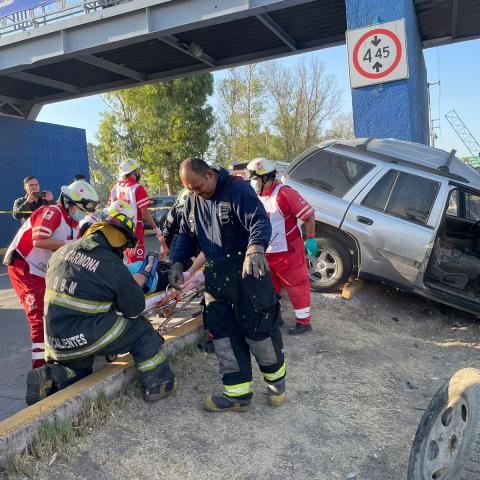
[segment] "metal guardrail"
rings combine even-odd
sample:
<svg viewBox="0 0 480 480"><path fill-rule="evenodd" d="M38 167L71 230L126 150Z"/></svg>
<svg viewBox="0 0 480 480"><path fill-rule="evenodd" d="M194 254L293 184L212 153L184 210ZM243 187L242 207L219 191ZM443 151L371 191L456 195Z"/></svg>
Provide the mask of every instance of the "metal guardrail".
<svg viewBox="0 0 480 480"><path fill-rule="evenodd" d="M34 8L17 12L0 17L0 37L11 34L32 29L39 28L43 26L65 18L83 15L102 9L117 5L124 2L124 0L58 0L51 3Z"/></svg>

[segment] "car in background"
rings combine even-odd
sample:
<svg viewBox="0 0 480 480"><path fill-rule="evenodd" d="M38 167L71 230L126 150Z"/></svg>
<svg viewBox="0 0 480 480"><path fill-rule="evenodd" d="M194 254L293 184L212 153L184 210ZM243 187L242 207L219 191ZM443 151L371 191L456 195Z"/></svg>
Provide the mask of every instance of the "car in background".
<svg viewBox="0 0 480 480"><path fill-rule="evenodd" d="M292 162L283 174L282 181L298 191L315 209L316 237L319 253L318 257L307 257L312 290L325 292L339 289L353 273L362 278L371 278L480 315L480 174L455 156L455 149L450 152L420 144L392 139L370 139L328 141L309 149Z"/></svg>
<svg viewBox="0 0 480 480"><path fill-rule="evenodd" d="M161 196L151 197L152 204L150 205L149 209L155 222L158 227L163 227L163 224L171 207L174 205L176 199L176 195L170 195L166 196ZM143 224L145 229L151 229L150 225L143 219Z"/></svg>

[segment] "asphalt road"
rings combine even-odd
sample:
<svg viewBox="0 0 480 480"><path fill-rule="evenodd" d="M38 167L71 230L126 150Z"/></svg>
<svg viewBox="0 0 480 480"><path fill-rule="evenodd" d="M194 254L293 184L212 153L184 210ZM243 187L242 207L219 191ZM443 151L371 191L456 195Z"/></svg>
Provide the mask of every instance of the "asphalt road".
<svg viewBox="0 0 480 480"><path fill-rule="evenodd" d="M5 266L0 266L0 358L2 367L0 371L1 386L0 391L0 421L21 409L25 406L25 376L31 366L31 354L30 350L31 344L28 324L22 307L10 283Z"/></svg>
<svg viewBox="0 0 480 480"><path fill-rule="evenodd" d="M6 268L1 264L0 269L0 358L2 367L0 371L0 421L17 412L26 406L25 401L25 377L31 367L31 345L29 327L22 307L10 283ZM147 232L146 240L147 246L147 251L156 249L157 243L151 232ZM100 359L96 361L96 367L103 365L104 361Z"/></svg>

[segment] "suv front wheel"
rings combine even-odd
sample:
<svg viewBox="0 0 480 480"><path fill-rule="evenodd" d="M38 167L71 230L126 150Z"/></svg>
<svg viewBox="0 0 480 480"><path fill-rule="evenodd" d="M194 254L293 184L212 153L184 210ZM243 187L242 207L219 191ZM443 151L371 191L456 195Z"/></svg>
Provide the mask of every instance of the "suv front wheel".
<svg viewBox="0 0 480 480"><path fill-rule="evenodd" d="M314 257L307 255L306 259L309 273L310 284L311 290L318 292L329 292L338 291L347 281L353 271L353 259L348 249L341 243L330 238L324 237L320 237L316 239L318 250L318 256Z"/></svg>

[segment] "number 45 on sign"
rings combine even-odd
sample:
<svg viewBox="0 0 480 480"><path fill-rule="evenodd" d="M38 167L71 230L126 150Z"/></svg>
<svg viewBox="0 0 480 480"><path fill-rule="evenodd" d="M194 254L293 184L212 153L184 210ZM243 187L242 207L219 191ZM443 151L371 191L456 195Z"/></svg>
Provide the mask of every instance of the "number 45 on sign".
<svg viewBox="0 0 480 480"><path fill-rule="evenodd" d="M349 62L350 82L352 88L356 88L376 84L394 81L408 78L408 63L406 47L405 19L395 21L347 31L346 36Z"/></svg>

